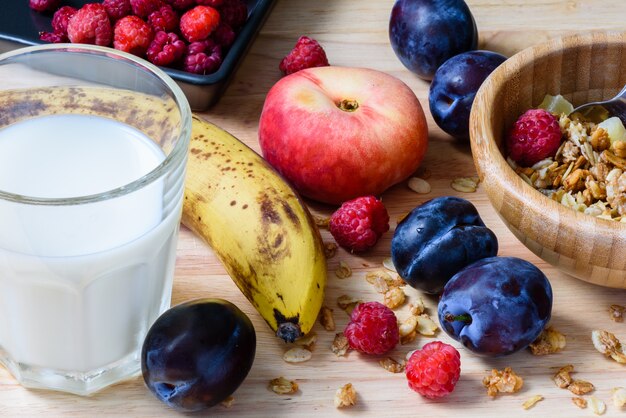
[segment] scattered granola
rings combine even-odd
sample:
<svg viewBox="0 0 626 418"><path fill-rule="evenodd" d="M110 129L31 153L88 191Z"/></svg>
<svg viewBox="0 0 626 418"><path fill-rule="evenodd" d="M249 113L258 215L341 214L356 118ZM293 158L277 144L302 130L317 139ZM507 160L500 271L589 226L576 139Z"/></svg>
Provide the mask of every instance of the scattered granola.
<svg viewBox="0 0 626 418"><path fill-rule="evenodd" d="M392 373L401 373L403 372L405 368L405 364L403 363L398 362L395 360L391 358L387 358L379 360L379 364L386 370Z"/></svg>
<svg viewBox="0 0 626 418"><path fill-rule="evenodd" d="M320 228L328 228L330 220L330 216L325 216L314 214L313 213L313 218L316 226Z"/></svg>
<svg viewBox="0 0 626 418"><path fill-rule="evenodd" d="M392 260L391 257L388 257L383 260L382 265L388 270L395 272L397 272Z"/></svg>
<svg viewBox="0 0 626 418"><path fill-rule="evenodd" d="M367 282L373 285L375 290L379 293L385 294L389 289L389 284L392 280L390 275L384 271L375 271L366 273L365 278Z"/></svg>
<svg viewBox="0 0 626 418"><path fill-rule="evenodd" d="M333 258L336 254L338 247L337 243L331 242L325 242L324 245L324 252L327 259L329 259Z"/></svg>
<svg viewBox="0 0 626 418"><path fill-rule="evenodd" d="M335 337L331 346L331 351L339 357L345 356L349 350L349 345L347 337L342 333L336 333Z"/></svg>
<svg viewBox="0 0 626 418"><path fill-rule="evenodd" d="M613 389L612 390L612 398L613 402L616 407L620 408L624 407L625 404L626 406L626 389L622 387L617 387Z"/></svg>
<svg viewBox="0 0 626 418"><path fill-rule="evenodd" d="M478 185L479 181L479 177L463 177L461 178L456 178L451 182L451 186L454 190L465 193L471 193L476 192Z"/></svg>
<svg viewBox="0 0 626 418"><path fill-rule="evenodd" d="M617 362L622 364L626 363L626 354L622 345L615 335L607 331L601 330L592 330L592 341L595 348L606 356L611 358Z"/></svg>
<svg viewBox="0 0 626 418"><path fill-rule="evenodd" d="M350 296L346 295L342 295L338 297L337 302L338 306L342 309L349 315L350 315L352 311L356 306L357 305L362 302L362 300L354 298Z"/></svg>
<svg viewBox="0 0 626 418"><path fill-rule="evenodd" d="M551 326L545 328L536 340L528 346L533 355L543 355L555 353L561 351L566 345L566 340L565 335L556 330Z"/></svg>
<svg viewBox="0 0 626 418"><path fill-rule="evenodd" d="M572 401L574 404L575 405L581 409L583 409L587 407L587 402L584 398L578 397L574 397L573 396Z"/></svg>
<svg viewBox="0 0 626 418"><path fill-rule="evenodd" d="M347 384L338 389L335 394L334 400L334 404L336 408L340 408L355 405L356 403L356 392L351 383L347 383Z"/></svg>
<svg viewBox="0 0 626 418"><path fill-rule="evenodd" d="M573 380L570 374L573 371L574 367L573 365L566 365L558 370L556 374L552 377L557 387L564 389L568 387L573 381Z"/></svg>
<svg viewBox="0 0 626 418"><path fill-rule="evenodd" d="M595 388L593 384L589 382L581 380L574 380L571 384L566 387L571 392L576 395L584 395L592 392Z"/></svg>
<svg viewBox="0 0 626 418"><path fill-rule="evenodd" d="M416 329L418 333L424 336L434 336L438 329L437 325L428 314L423 313L417 316L418 324Z"/></svg>
<svg viewBox="0 0 626 418"><path fill-rule="evenodd" d="M335 270L335 274L338 278L343 279L347 278L351 276L352 276L352 270L348 264L344 261L342 259L339 263L339 267Z"/></svg>
<svg viewBox="0 0 626 418"><path fill-rule="evenodd" d="M230 395L219 404L225 408L229 408L233 405L235 400L233 396L231 395Z"/></svg>
<svg viewBox="0 0 626 418"><path fill-rule="evenodd" d="M427 194L431 192L431 187L429 183L425 180L421 178L417 177L411 177L408 181L408 187L415 192L419 194Z"/></svg>
<svg viewBox="0 0 626 418"><path fill-rule="evenodd" d="M320 323L326 331L335 331L336 327L333 315L333 310L323 305L320 311Z"/></svg>
<svg viewBox="0 0 626 418"><path fill-rule="evenodd" d="M303 347L311 352L317 340L317 334L314 332L310 332L310 333L302 337L298 338L295 342L296 345L299 346Z"/></svg>
<svg viewBox="0 0 626 418"><path fill-rule="evenodd" d="M384 296L383 303L386 306L391 309L395 309L401 306L406 301L406 296L403 290L399 287L393 287L387 291Z"/></svg>
<svg viewBox="0 0 626 418"><path fill-rule="evenodd" d="M310 360L312 356L312 352L304 348L299 347L295 347L287 350L283 355L283 360L289 363L299 363L304 362Z"/></svg>
<svg viewBox="0 0 626 418"><path fill-rule="evenodd" d="M601 400L594 396L590 396L588 403L595 415L603 415L606 410L606 404Z"/></svg>
<svg viewBox="0 0 626 418"><path fill-rule="evenodd" d="M277 378L271 380L268 385L268 389L274 392L274 393L283 395L296 393L298 390L298 384L294 381L289 380L281 376Z"/></svg>
<svg viewBox="0 0 626 418"><path fill-rule="evenodd" d="M406 344L414 341L417 335L417 331L416 330L418 322L418 318L412 315L399 324L399 328L400 340L401 344Z"/></svg>
<svg viewBox="0 0 626 418"><path fill-rule="evenodd" d="M523 409L527 410L533 407L535 404L544 399L545 398L541 395L536 395L526 400L522 405Z"/></svg>
<svg viewBox="0 0 626 418"><path fill-rule="evenodd" d="M626 149L626 143L618 140L614 141L609 140L607 131L595 123L584 118L579 114L568 115L562 114L559 120L563 140L555 156L539 161L531 167L521 167L508 157L507 162L527 183L545 195L566 206L583 213L606 219L626 222L626 160L622 155Z"/></svg>
<svg viewBox="0 0 626 418"><path fill-rule="evenodd" d="M514 393L519 391L523 385L523 379L514 372L510 367L506 367L502 372L496 369L492 369L490 376L486 376L483 380L483 386L487 388L487 392L488 396L494 397L499 393Z"/></svg>
<svg viewBox="0 0 626 418"><path fill-rule="evenodd" d="M412 315L416 316L421 314L425 312L425 306L422 298L418 297L417 301L413 304L409 304L409 311L410 311Z"/></svg>
<svg viewBox="0 0 626 418"><path fill-rule="evenodd" d="M610 305L609 309L610 317L613 321L618 322L623 322L623 315L626 310L626 307L621 305L613 304L614 305Z"/></svg>

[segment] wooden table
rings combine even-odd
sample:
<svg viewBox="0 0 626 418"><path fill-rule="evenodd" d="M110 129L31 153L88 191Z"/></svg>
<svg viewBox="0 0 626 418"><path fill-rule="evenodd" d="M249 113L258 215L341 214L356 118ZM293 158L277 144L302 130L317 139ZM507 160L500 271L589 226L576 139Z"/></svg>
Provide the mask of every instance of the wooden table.
<svg viewBox="0 0 626 418"><path fill-rule="evenodd" d="M441 401L428 401L410 390L403 374L392 374L381 368L377 359L353 352L344 358L338 358L328 349L334 335L316 324L318 339L311 361L297 365L287 364L280 358L286 346L274 336L260 317L235 286L209 248L185 229L181 231L172 303L208 296L225 298L235 303L249 315L255 325L258 341L256 360L247 379L234 395L234 404L229 408L218 406L209 411L211 416L397 416L442 417L593 416L591 409L581 410L571 403L572 393L555 386L551 379L555 367L574 364L577 378L591 381L596 387L595 395L607 403L606 416L622 416L611 400L610 389L626 385L626 367L606 359L593 348L590 339L591 330L598 328L612 331L626 343L626 323L611 322L607 309L610 304L626 304L626 291L603 288L582 282L559 272L532 254L507 229L490 206L484 191L468 194L456 192L449 186L452 178L476 175L469 146L454 141L437 127L428 112L427 98L429 85L406 70L395 56L388 41L388 20L393 0L280 0L277 4L231 85L218 105L202 115L226 129L258 151L257 134L258 120L265 94L280 77L278 63L302 33L315 38L323 45L332 65L368 67L384 71L403 80L415 91L426 111L430 128L430 145L423 166L431 171L432 193L418 196L401 183L382 195L391 215L393 229L397 217L435 195L456 195L469 199L477 206L484 220L500 239L500 255L521 257L538 265L551 280L555 295L552 324L567 336L567 348L561 353L536 358L526 351L502 359L486 359L471 354L441 332L435 337L461 348L462 374L454 393ZM510 55L525 47L565 33L602 29L624 30L625 0L467 0L480 30L480 47ZM23 389L4 369L0 368L0 416L172 416L177 414L159 402L146 390L140 377L114 386L87 398L50 392ZM341 250L330 260L326 304L334 308L338 331L346 325L348 316L335 305L337 296L346 293L368 300L380 300L381 296L363 279L366 272L380 267L382 260L389 256L390 231L373 250L363 257L352 256ZM490 399L481 384L482 378L493 368L501 369L509 365L526 380L521 392ZM350 381L358 391L358 404L352 408L337 410L332 403L335 389ZM301 390L293 396L279 396L267 390L267 381L282 375L298 381ZM398 347L391 355L397 359L433 339L420 336L415 342ZM351 278L339 281L333 273L341 259L346 261L355 272ZM522 409L522 402L536 394L544 396L544 400L528 411ZM312 204L313 212L330 215L332 208ZM424 298L430 313L436 314L436 300ZM409 300L414 300L420 295L416 290L408 289ZM397 311L400 319L408 314L405 307ZM332 240L327 230L322 230L324 241Z"/></svg>

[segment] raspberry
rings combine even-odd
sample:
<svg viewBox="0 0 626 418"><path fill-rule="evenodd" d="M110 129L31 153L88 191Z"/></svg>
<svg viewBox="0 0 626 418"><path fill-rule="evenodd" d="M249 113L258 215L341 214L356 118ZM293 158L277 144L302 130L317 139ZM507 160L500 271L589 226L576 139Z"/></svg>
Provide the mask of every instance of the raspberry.
<svg viewBox="0 0 626 418"><path fill-rule="evenodd" d="M406 374L410 388L420 394L430 399L442 397L452 392L460 376L460 355L458 351L450 345L438 341L434 341L424 345L422 349L414 351L406 365Z"/></svg>
<svg viewBox="0 0 626 418"><path fill-rule="evenodd" d="M530 109L520 116L511 129L507 137L507 148L511 159L520 164L526 166L531 166L543 159L555 155L560 145L562 135L557 118L545 109Z"/></svg>
<svg viewBox="0 0 626 418"><path fill-rule="evenodd" d="M33 10L40 12L45 12L55 10L58 6L61 0L29 0L29 7Z"/></svg>
<svg viewBox="0 0 626 418"><path fill-rule="evenodd" d="M52 27L54 32L58 34L67 35L67 29L70 18L78 11L74 7L68 6L63 6L56 11L53 16L52 21Z"/></svg>
<svg viewBox="0 0 626 418"><path fill-rule="evenodd" d="M172 6L174 8L180 10L187 10L194 6L197 2L194 0L165 0L165 2Z"/></svg>
<svg viewBox="0 0 626 418"><path fill-rule="evenodd" d="M147 23L137 16L126 16L116 22L114 29L114 37L113 44L114 48L126 52L139 56L144 56L153 38L153 32L151 27Z"/></svg>
<svg viewBox="0 0 626 418"><path fill-rule="evenodd" d="M106 10L109 16L112 21L116 21L132 13L132 9L131 5L130 0L104 0L102 3Z"/></svg>
<svg viewBox="0 0 626 418"><path fill-rule="evenodd" d="M399 341L399 330L396 316L392 310L379 302L367 302L358 304L352 312L350 321L344 331L344 335L347 337L350 347L366 354L383 354L393 349Z"/></svg>
<svg viewBox="0 0 626 418"><path fill-rule="evenodd" d="M372 196L364 196L343 203L341 207L334 212L330 218L329 229L338 244L343 247L351 251L358 252L362 252L374 246L382 234L389 230L389 216L385 207L381 201Z"/></svg>
<svg viewBox="0 0 626 418"><path fill-rule="evenodd" d="M61 33L55 32L40 32L39 37L39 39L45 42L54 43L63 43L68 42L68 39L66 35Z"/></svg>
<svg viewBox="0 0 626 418"><path fill-rule="evenodd" d="M142 18L146 18L153 12L159 9L163 6L163 2L160 0L130 0L131 7L134 14Z"/></svg>
<svg viewBox="0 0 626 418"><path fill-rule="evenodd" d="M79 9L69 20L67 27L67 31L69 40L74 43L96 44L102 46L108 46L111 44L112 30L108 15L103 5L98 3L88 3Z"/></svg>
<svg viewBox="0 0 626 418"><path fill-rule="evenodd" d="M191 42L201 41L204 40L216 29L220 22L220 13L215 9L208 6L197 6L182 15L180 19L180 30L184 38Z"/></svg>
<svg viewBox="0 0 626 418"><path fill-rule="evenodd" d="M220 6L223 4L224 0L196 0L196 4L201 5L210 6L215 8Z"/></svg>
<svg viewBox="0 0 626 418"><path fill-rule="evenodd" d="M219 45L226 49L230 47L233 43L235 39L236 35L232 28L228 25L224 23L219 23L221 24L217 27L212 35L212 39Z"/></svg>
<svg viewBox="0 0 626 418"><path fill-rule="evenodd" d="M207 40L203 42L195 42L189 45L188 49L188 53L184 60L184 70L196 74L211 74L218 70L222 62L222 54L221 47L210 40Z"/></svg>
<svg viewBox="0 0 626 418"><path fill-rule="evenodd" d="M179 60L184 55L186 48L186 44L174 33L167 33L163 31L159 31L155 36L146 53L146 55L149 61L156 65L163 66L169 65Z"/></svg>
<svg viewBox="0 0 626 418"><path fill-rule="evenodd" d="M170 5L165 5L153 12L148 16L148 22L155 32L161 31L170 32L174 31L178 28L179 20L178 14L176 13Z"/></svg>
<svg viewBox="0 0 626 418"><path fill-rule="evenodd" d="M324 50L319 43L315 40L305 36L301 36L292 50L279 64L279 68L282 73L286 75L291 74L303 69L314 67L329 66L329 63Z"/></svg>
<svg viewBox="0 0 626 418"><path fill-rule="evenodd" d="M248 16L248 10L247 6L245 2L240 0L228 0L219 8L221 16L222 21L227 24L236 31L241 28L246 21Z"/></svg>

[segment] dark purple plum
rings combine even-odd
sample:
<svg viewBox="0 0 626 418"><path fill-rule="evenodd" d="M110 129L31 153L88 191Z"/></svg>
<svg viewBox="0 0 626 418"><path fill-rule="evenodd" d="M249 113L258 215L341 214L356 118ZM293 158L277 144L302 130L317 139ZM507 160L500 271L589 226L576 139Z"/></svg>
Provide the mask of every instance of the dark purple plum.
<svg viewBox="0 0 626 418"><path fill-rule="evenodd" d="M256 346L256 334L250 319L232 303L219 299L199 299L178 305L168 310L159 317L148 332L142 348L141 358L143 378L150 391L160 400L177 410L193 412L203 410L219 403L225 399L237 389L246 377L254 361Z"/></svg>
<svg viewBox="0 0 626 418"><path fill-rule="evenodd" d="M451 277L466 266L480 259L497 255L498 243L495 234L485 226L476 209L469 201L456 197L439 197L426 202L412 210L396 227L391 244L392 261L399 275L410 285L427 293L439 294Z"/></svg>
<svg viewBox="0 0 626 418"><path fill-rule="evenodd" d="M429 97L429 107L435 121L440 128L455 138L463 140L469 140L469 121L471 109L476 93L486 78L502 63L506 60L505 56L491 51L477 50L459 54L445 61L437 70L430 86Z"/></svg>
<svg viewBox="0 0 626 418"><path fill-rule="evenodd" d="M476 262L457 273L445 286L438 305L438 315L440 323L445 332L473 352L488 356L502 356L511 354L525 348L536 339L550 320L553 299L551 286L545 275L531 263L515 257L491 257Z"/></svg>
<svg viewBox="0 0 626 418"><path fill-rule="evenodd" d="M462 0L396 0L391 12L389 27L390 42L395 53L405 67L423 79L431 80L439 66L452 57L463 52L476 49L478 41L478 33L474 19L467 4Z"/></svg>

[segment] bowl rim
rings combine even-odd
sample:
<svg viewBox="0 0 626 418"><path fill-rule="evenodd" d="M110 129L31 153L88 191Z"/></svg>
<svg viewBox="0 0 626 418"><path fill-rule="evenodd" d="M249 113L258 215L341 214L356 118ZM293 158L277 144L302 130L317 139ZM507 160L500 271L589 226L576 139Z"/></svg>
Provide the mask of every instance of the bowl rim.
<svg viewBox="0 0 626 418"><path fill-rule="evenodd" d="M603 234L610 236L626 238L626 223L599 218L577 211L547 197L527 183L510 167L495 140L496 134L484 124L479 122L493 119L493 108L488 104L492 103L506 81L520 72L534 61L543 59L559 50L592 46L600 42L607 44L626 44L626 32L595 31L587 33L561 36L526 48L512 56L494 70L482 85L476 95L470 114L470 144L475 165L482 183L488 191L492 187L507 187L510 195L520 202L524 201L523 195L532 190L537 196L541 196L545 209L552 211L551 217L556 221L570 220L579 226L581 222L594 227L594 235ZM493 207L494 203L488 192L488 197ZM479 158L486 155L491 158ZM501 217L500 211L494 207Z"/></svg>

